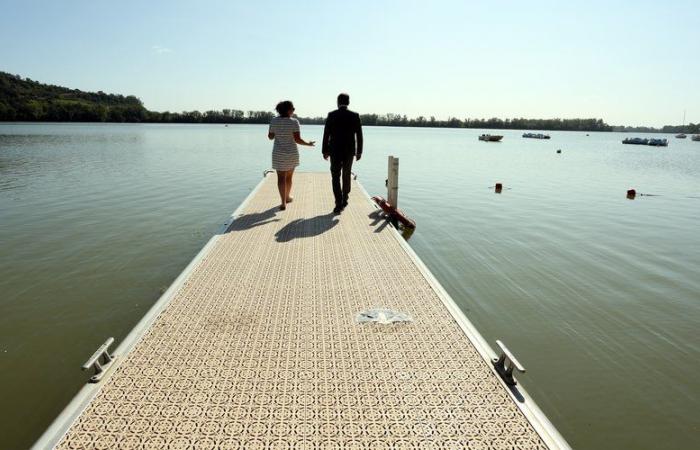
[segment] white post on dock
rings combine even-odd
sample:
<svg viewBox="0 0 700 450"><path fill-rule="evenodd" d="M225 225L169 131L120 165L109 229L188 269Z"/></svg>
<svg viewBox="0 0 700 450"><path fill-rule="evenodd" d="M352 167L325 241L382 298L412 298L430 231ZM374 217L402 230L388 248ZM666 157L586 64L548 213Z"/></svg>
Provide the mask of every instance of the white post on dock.
<svg viewBox="0 0 700 450"><path fill-rule="evenodd" d="M398 183L399 163L399 159L389 155L388 160L387 196L388 203L392 206L396 208L398 200Z"/></svg>

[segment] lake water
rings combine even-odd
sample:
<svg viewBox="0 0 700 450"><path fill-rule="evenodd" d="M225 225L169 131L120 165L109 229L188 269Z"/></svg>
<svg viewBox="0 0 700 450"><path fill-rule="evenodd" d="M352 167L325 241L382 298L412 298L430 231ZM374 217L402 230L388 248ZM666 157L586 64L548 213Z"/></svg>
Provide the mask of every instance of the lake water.
<svg viewBox="0 0 700 450"><path fill-rule="evenodd" d="M502 339L528 369L521 382L572 446L579 449L680 449L700 446L700 142L670 138L669 148L622 145L623 134L554 132L550 141L522 139L517 131L504 131L503 143L478 142L480 130L384 128L366 127L366 156L354 168L369 193L385 195L387 155L400 156L400 206L419 224L410 244L489 342ZM124 337L270 167L270 149L265 126L64 124L0 124L0 449L24 448L32 444L86 381L79 365L109 336ZM301 148L302 171L328 170L317 149ZM302 137L321 141L322 127L303 126ZM628 187L651 196L624 197ZM496 181L505 184L500 196L492 190Z"/></svg>

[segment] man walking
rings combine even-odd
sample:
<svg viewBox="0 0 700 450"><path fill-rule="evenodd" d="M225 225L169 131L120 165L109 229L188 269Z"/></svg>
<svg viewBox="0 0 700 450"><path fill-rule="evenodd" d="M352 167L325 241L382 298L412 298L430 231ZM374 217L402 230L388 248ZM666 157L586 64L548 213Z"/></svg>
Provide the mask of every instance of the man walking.
<svg viewBox="0 0 700 450"><path fill-rule="evenodd" d="M349 194L351 190L351 172L353 159L360 160L362 155L363 147L363 138L360 118L358 114L348 109L349 101L349 94L342 93L337 96L338 109L329 113L325 123L322 147L323 158L327 160L330 156L330 165L332 177L332 184L335 201L334 213L339 214L347 206Z"/></svg>

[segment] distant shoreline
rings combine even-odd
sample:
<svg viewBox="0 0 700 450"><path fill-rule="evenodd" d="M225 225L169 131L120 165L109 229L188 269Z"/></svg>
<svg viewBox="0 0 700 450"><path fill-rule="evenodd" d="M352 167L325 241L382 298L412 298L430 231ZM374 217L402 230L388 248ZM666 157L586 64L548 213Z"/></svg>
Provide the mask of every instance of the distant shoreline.
<svg viewBox="0 0 700 450"><path fill-rule="evenodd" d="M109 94L101 91L89 92L47 84L0 71L0 122L53 122L96 123L196 123L219 124L268 124L274 116L273 111L245 111L233 108L203 111L161 112L147 110L140 99L132 95ZM392 113L380 114L360 114L364 126L376 126L447 128L500 129L555 131L611 131L612 127L599 118L543 119L509 118L505 119L495 118L482 119L449 117L445 120L437 120L434 116L409 118L405 115ZM325 117L298 117L303 124L324 124Z"/></svg>
<svg viewBox="0 0 700 450"><path fill-rule="evenodd" d="M33 125L213 125L226 126L259 125L264 126L269 123L255 122L224 123L216 122L151 122L147 121L135 122L82 121L14 121L0 120L0 124ZM427 125L423 126L407 125L363 124L363 127L390 128L446 129L483 130L506 131L522 131L524 132L536 130L552 132L559 131L589 133L597 132L606 133L612 132L615 130L593 130L561 129L532 128L528 129L522 128L501 128L434 126ZM299 119L301 125L310 125L323 126L323 123L311 122L305 122L302 117Z"/></svg>
<svg viewBox="0 0 700 450"><path fill-rule="evenodd" d="M0 122L47 123L155 123L202 124L268 124L275 114L271 111L246 111L230 108L220 110L170 112L166 111L160 112L147 110L140 99L132 95L108 94L102 91L90 92L47 84L0 71ZM496 130L606 132L682 133L700 134L700 124L666 126L662 128L614 126L609 125L599 118L561 118L539 119L515 118L490 118L486 119L449 117L445 120L422 116L411 118L401 114L389 113L383 114L365 113L360 115L363 125L370 126ZM297 117L302 124L324 124L325 117Z"/></svg>
<svg viewBox="0 0 700 450"><path fill-rule="evenodd" d="M440 129L440 128L459 129L496 130L525 131L546 131L551 132L555 131L596 132L609 133L607 132L630 133L669 134L685 133L689 135L694 134L700 134L700 129L695 130L689 126L666 126L662 128L618 126L611 126L611 129L599 130L548 128L514 128L492 127L433 125L421 125L409 124L405 125L395 124L369 124L363 123L363 127L417 128ZM253 122L184 122L140 121L60 121L34 120L6 120L0 119L0 124L109 124L113 125L122 124L127 124L131 125L138 124L187 125L267 125L270 123L261 121ZM324 125L318 119L298 118L302 125Z"/></svg>

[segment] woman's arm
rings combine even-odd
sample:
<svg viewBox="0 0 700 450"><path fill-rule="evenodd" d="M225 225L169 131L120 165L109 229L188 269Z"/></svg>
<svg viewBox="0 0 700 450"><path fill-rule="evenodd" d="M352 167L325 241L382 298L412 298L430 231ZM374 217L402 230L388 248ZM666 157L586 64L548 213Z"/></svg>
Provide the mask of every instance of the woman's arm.
<svg viewBox="0 0 700 450"><path fill-rule="evenodd" d="M294 140L297 144L302 145L310 146L314 146L315 142L316 141L311 141L307 142L302 139L300 135L300 132L294 132L293 134Z"/></svg>
<svg viewBox="0 0 700 450"><path fill-rule="evenodd" d="M274 140L275 134L275 133L271 131L269 131L268 134L268 139L272 140L273 138Z"/></svg>

